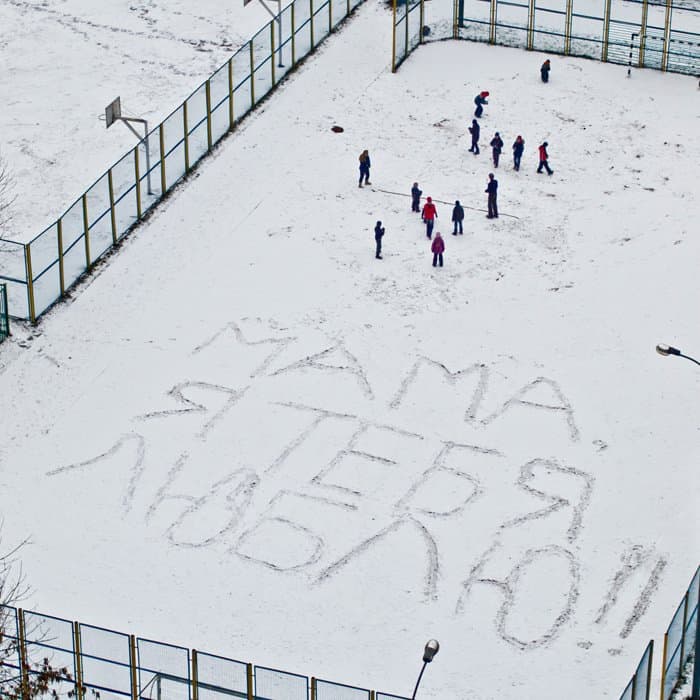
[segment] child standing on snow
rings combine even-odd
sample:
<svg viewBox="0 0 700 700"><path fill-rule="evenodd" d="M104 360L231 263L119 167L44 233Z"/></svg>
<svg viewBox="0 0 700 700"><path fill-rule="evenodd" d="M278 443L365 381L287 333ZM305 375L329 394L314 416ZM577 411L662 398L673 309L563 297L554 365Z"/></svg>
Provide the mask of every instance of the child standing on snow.
<svg viewBox="0 0 700 700"><path fill-rule="evenodd" d="M422 190L419 189L417 182L414 182L411 190L412 204L412 212L420 212L420 198L422 194Z"/></svg>
<svg viewBox="0 0 700 700"><path fill-rule="evenodd" d="M480 128L479 124L476 119L472 119L472 126L468 128L471 135L471 146L469 151L474 153L476 156L480 153L478 144L480 133Z"/></svg>
<svg viewBox="0 0 700 700"><path fill-rule="evenodd" d="M422 218L426 225L426 236L430 239L432 235L434 220L438 217L435 205L432 201L432 197L428 197L422 211Z"/></svg>
<svg viewBox="0 0 700 700"><path fill-rule="evenodd" d="M497 198L498 182L495 178L494 174L490 172L486 191L488 194L488 213L487 218L491 219L494 218L498 218Z"/></svg>
<svg viewBox="0 0 700 700"><path fill-rule="evenodd" d="M548 155L547 150L548 144L545 140L539 147L539 163L537 173L541 173L543 168L547 171L548 175L553 175L553 170L549 167L548 160Z"/></svg>
<svg viewBox="0 0 700 700"><path fill-rule="evenodd" d="M513 149L514 169L519 172L521 159L524 149L524 141L521 135L518 135L512 147Z"/></svg>
<svg viewBox="0 0 700 700"><path fill-rule="evenodd" d="M459 201L457 200L453 209L452 215L452 219L454 226L453 235L463 234L463 228L464 210Z"/></svg>
<svg viewBox="0 0 700 700"><path fill-rule="evenodd" d="M370 169L371 163L369 154L368 150L364 150L359 157L359 168L360 174L358 187L362 187L363 181L364 178L364 183L370 185L371 183L369 180Z"/></svg>
<svg viewBox="0 0 700 700"><path fill-rule="evenodd" d="M382 226L382 221L377 221L374 231L375 237L376 246L375 259L383 259L381 254L382 244L382 239L386 229Z"/></svg>
<svg viewBox="0 0 700 700"><path fill-rule="evenodd" d="M476 108L474 115L477 118L481 118L483 111L483 105L488 104L486 97L488 97L490 93L487 91L482 91L475 97L474 101Z"/></svg>
<svg viewBox="0 0 700 700"><path fill-rule="evenodd" d="M431 248L433 255L433 261L432 263L433 267L436 267L439 260L439 266L442 267L443 265L443 255L445 248L444 240L441 236L440 232L437 232L435 239L432 243Z"/></svg>
<svg viewBox="0 0 700 700"><path fill-rule="evenodd" d="M492 147L492 152L494 167L498 167L499 158L503 147L504 143L499 134L499 132L495 132L494 136L489 145Z"/></svg>
<svg viewBox="0 0 700 700"><path fill-rule="evenodd" d="M549 59L544 61L541 67L541 76L542 82L547 83L549 79L549 73L551 68Z"/></svg>

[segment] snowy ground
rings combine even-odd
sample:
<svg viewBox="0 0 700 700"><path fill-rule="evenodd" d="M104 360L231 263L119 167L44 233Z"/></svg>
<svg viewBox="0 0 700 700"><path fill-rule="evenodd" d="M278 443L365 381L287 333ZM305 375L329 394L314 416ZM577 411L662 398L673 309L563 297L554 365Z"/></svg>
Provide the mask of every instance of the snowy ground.
<svg viewBox="0 0 700 700"><path fill-rule="evenodd" d="M14 338L0 346L0 483L6 540L33 536L23 563L37 591L32 602L43 611L298 672L410 695L424 641L435 636L443 647L421 686L425 698L618 698L650 637L658 641L698 563L699 433L696 400L700 376L689 362L656 356L655 343L670 342L698 356L697 235L698 91L692 78L641 71L628 80L622 67L554 57L551 84L539 83L540 54L454 41L421 47L394 76L388 71L390 14L378 5L367 5L196 173L111 259L34 330L17 324ZM414 180L438 201L438 228L446 237L445 269L433 270L423 229L405 194ZM501 219L484 218L486 175L492 168L485 143L499 129L507 148L499 171ZM482 123L482 156L467 153L466 127L474 93L492 92ZM458 198L468 207L464 237L452 238L448 204ZM364 147L372 153L372 188L357 189L357 156ZM512 172L507 153L518 132L527 140L522 172ZM553 177L535 174L536 145L549 141ZM372 229L377 218L386 225L384 261L374 260Z"/></svg>

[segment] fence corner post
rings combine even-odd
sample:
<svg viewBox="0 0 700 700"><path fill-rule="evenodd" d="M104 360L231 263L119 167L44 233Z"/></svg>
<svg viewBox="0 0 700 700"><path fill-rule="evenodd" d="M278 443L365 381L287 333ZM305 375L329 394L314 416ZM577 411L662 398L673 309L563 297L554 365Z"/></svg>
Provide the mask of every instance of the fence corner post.
<svg viewBox="0 0 700 700"><path fill-rule="evenodd" d="M27 283L28 305L29 319L32 324L36 324L36 319L35 300L34 293L32 265L30 244L23 244L25 261L25 272Z"/></svg>
<svg viewBox="0 0 700 700"><path fill-rule="evenodd" d="M247 693L247 700L254 700L254 680L253 667L252 663L247 663L246 666Z"/></svg>

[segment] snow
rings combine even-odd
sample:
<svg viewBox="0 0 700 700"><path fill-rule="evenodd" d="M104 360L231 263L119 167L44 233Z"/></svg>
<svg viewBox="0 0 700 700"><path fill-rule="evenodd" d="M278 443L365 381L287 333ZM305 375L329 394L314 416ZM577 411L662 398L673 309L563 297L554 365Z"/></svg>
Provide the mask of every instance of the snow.
<svg viewBox="0 0 700 700"><path fill-rule="evenodd" d="M371 2L317 52L111 258L35 328L18 324L0 350L0 481L5 541L32 536L23 556L36 610L279 668L410 696L425 641L435 636L442 648L420 684L424 698L618 698L650 637L657 640L656 681L661 636L698 562L699 431L696 400L699 375L686 360L657 356L654 345L664 341L698 356L697 235L698 94L695 79L615 66L555 56L549 85L539 83L540 54L464 42L433 43L419 48L393 76L390 71L390 12ZM44 216L75 181L74 140L48 129L32 142L61 164L40 174L56 188L58 200L24 216ZM165 115L189 90L166 66L182 64L192 46L166 40L156 63L164 81L143 109ZM434 270L422 223L410 210L409 187L415 181L439 202L437 227L446 239L445 268ZM506 144L498 177L500 219L484 218L489 139L498 129ZM482 119L482 155L467 153L473 96L483 88L492 93ZM159 16L157 29L190 37L191 16ZM98 91L99 64L86 69L96 115L116 90ZM458 198L467 207L464 236L451 236L449 204ZM367 147L372 158L371 187L357 188L357 155ZM554 176L536 175L536 145L547 139ZM87 173L110 157L94 137L81 165ZM137 24L116 1L100 22L115 27ZM518 133L527 141L521 172L511 171L510 145ZM386 226L383 261L374 260L373 228L378 219ZM23 191L34 187L31 156L17 172ZM199 65L204 74L220 61L207 54ZM86 13L77 0L60 6Z"/></svg>

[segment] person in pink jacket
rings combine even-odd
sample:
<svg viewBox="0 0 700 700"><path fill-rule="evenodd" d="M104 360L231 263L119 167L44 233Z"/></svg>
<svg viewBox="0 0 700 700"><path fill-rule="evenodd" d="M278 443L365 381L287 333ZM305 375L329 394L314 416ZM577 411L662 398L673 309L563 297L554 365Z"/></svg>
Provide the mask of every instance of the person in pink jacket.
<svg viewBox="0 0 700 700"><path fill-rule="evenodd" d="M432 243L431 248L433 255L433 267L437 266L438 262L440 267L444 266L443 265L443 254L445 249L445 245L444 240L439 232L437 232L435 238Z"/></svg>

